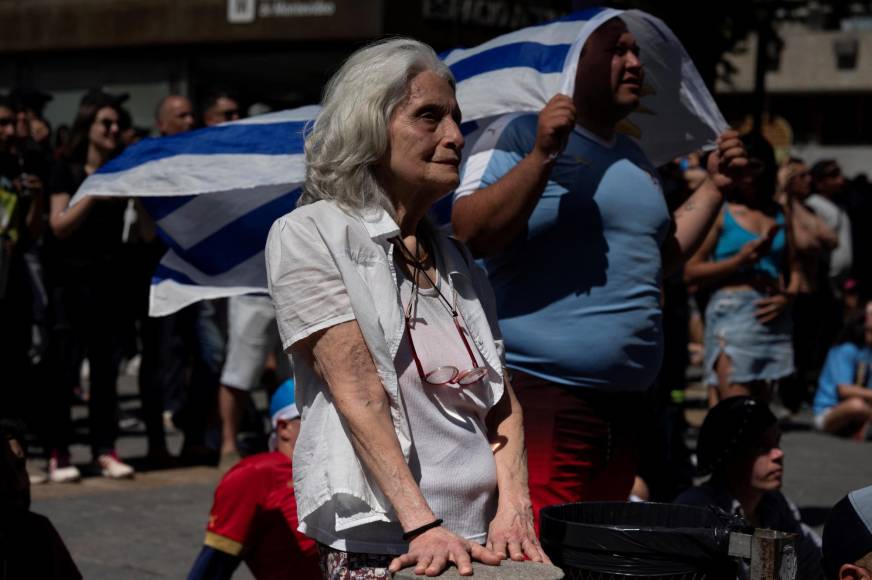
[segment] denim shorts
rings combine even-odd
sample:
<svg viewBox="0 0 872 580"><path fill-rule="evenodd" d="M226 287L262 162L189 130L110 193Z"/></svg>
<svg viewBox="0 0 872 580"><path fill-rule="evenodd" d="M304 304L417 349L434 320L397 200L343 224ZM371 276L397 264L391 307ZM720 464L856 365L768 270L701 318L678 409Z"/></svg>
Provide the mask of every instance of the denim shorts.
<svg viewBox="0 0 872 580"><path fill-rule="evenodd" d="M705 345L706 383L712 385L719 383L715 370L715 364L720 354L724 353L731 359L731 373L730 382L743 384L755 381L776 380L790 375L794 372L792 340L792 322L789 309L785 310L775 320L762 325L755 317L756 301L766 296L757 291L749 290L719 290L712 296L706 309Z"/></svg>

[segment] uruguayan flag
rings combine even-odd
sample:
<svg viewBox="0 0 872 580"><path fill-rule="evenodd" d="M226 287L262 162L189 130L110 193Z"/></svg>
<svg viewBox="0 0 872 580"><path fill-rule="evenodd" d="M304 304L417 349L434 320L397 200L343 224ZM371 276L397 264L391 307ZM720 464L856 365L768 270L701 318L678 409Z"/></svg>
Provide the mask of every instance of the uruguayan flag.
<svg viewBox="0 0 872 580"><path fill-rule="evenodd" d="M131 147L86 180L76 196L102 195L139 197L158 225L159 232L169 249L153 279L150 312L156 316L170 313L201 299L267 291L263 251L268 230L275 219L293 209L304 175L303 140L305 124L315 118L319 108L314 106L252 118L170 137L148 139ZM639 11L588 9L554 22L506 34L474 48L453 50L442 56L457 80L457 97L464 117L465 164L481 163L488 153L488 128L506 113L537 112L557 93L573 94L577 58L589 34L605 21L616 16L623 19L641 47L646 79L641 107L629 117L620 129L636 138L653 163L658 165L691 151L711 146L726 124L682 45L660 20ZM446 221L450 213L450 195L436 207L437 218Z"/></svg>
<svg viewBox="0 0 872 580"><path fill-rule="evenodd" d="M592 8L571 15L557 22L526 29L500 37L473 49L452 51L443 57L453 70L459 69L457 97L466 122L462 128L467 141L464 149L463 187L475 187L476 179L483 174L509 114L536 113L557 93L572 95L575 87L577 65L581 51L590 34L606 21L619 16L640 45L644 76L640 106L618 125L618 130L634 138L653 165L658 166L694 150L713 148L716 137L726 129L727 125L689 56L673 33L661 20L641 11ZM443 200L436 208L439 220L447 219L451 202Z"/></svg>
<svg viewBox="0 0 872 580"><path fill-rule="evenodd" d="M153 277L149 313L154 317L169 314L199 300L266 291L267 284L263 253L269 229L273 221L294 208L304 178L303 133L306 124L314 118L320 107L308 106L297 109L269 114L167 137L145 139L102 167L84 182L73 201L85 195L123 196L138 197L156 223L160 237L169 248Z"/></svg>

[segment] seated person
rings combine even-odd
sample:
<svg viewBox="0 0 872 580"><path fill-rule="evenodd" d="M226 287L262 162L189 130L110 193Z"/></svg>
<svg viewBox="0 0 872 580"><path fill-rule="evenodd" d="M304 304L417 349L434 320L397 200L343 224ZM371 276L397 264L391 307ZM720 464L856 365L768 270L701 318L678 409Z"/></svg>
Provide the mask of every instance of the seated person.
<svg viewBox="0 0 872 580"><path fill-rule="evenodd" d="M257 580L288 579L304 580L320 578L318 553L313 541L296 531L298 526L297 509L293 488L292 455L299 431L300 415L294 403L293 380L288 380L279 387L272 397L270 408L273 428L270 444L274 451L253 455L237 463L223 478L216 490L203 548L189 573L188 580L228 580L243 559Z"/></svg>
<svg viewBox="0 0 872 580"><path fill-rule="evenodd" d="M872 362L872 302L866 305L865 311L858 314L847 323L838 344L830 349L819 378L818 388L814 401L815 427L824 432L847 436L862 440L872 419Z"/></svg>
<svg viewBox="0 0 872 580"><path fill-rule="evenodd" d="M0 577L9 579L36 578L47 580L80 580L82 577L57 531L46 517L30 511L30 483L26 467L25 439L21 427L16 423L0 419Z"/></svg>
<svg viewBox="0 0 872 580"><path fill-rule="evenodd" d="M872 580L872 485L852 492L838 502L832 509L823 531L823 568L827 580Z"/></svg>
<svg viewBox="0 0 872 580"><path fill-rule="evenodd" d="M802 524L798 510L780 491L782 484L784 453L779 447L781 434L775 417L765 404L746 396L726 398L709 411L700 430L697 449L697 464L700 475L711 474L711 478L701 485L686 490L674 501L679 504L717 507L732 515L742 516L751 526L798 534L796 549L798 568L796 579L821 579L820 558L820 541L813 531ZM747 577L747 569L740 568L740 577Z"/></svg>

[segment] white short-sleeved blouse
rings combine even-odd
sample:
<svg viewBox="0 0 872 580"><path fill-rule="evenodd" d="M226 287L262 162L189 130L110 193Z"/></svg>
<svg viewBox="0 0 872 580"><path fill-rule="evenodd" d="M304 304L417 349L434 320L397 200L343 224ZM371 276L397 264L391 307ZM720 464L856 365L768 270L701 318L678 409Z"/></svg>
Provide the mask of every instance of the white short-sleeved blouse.
<svg viewBox="0 0 872 580"><path fill-rule="evenodd" d="M334 202L324 200L298 208L274 222L265 247L269 287L284 348L294 355L293 345L315 332L346 321L357 320L389 399L392 421L404 456L408 461L411 439L394 363L405 328L393 258L393 245L389 240L399 234L399 227L385 211L376 210L361 216L343 210ZM335 530L339 531L374 522L396 522L396 517L387 499L362 466L353 449L344 421L332 404L328 386L316 374L306 358L294 356L296 402L303 420L294 455L294 483L301 529L305 531L307 519L321 507L335 514ZM503 348L492 293L485 273L474 264L467 250L440 232L436 237L437 252L442 258L442 277L448 279L456 295L456 307L489 372L487 378L492 406L503 396Z"/></svg>

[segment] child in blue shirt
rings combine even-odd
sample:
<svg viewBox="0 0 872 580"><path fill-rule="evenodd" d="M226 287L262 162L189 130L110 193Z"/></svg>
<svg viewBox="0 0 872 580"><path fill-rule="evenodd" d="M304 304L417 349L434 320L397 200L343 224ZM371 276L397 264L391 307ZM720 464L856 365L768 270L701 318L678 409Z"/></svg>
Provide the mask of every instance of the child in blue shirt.
<svg viewBox="0 0 872 580"><path fill-rule="evenodd" d="M814 402L815 427L822 431L862 440L872 419L872 361L872 301L866 305L865 312L848 323L839 344L830 349L819 378L818 387Z"/></svg>

